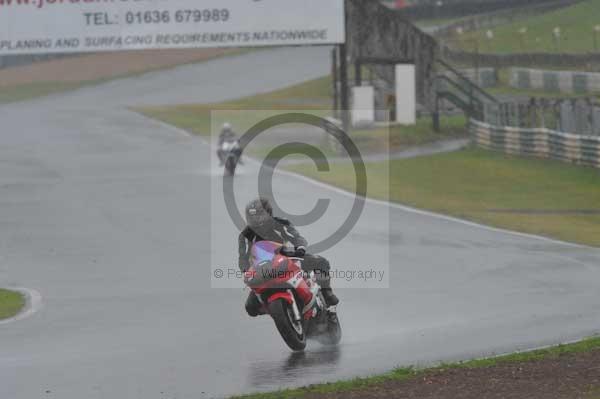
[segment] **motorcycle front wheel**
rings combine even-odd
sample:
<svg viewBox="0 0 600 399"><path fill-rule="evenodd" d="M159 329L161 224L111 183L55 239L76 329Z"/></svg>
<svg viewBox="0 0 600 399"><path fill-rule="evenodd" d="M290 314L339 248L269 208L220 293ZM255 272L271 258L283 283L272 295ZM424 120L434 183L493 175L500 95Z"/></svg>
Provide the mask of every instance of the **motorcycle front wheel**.
<svg viewBox="0 0 600 399"><path fill-rule="evenodd" d="M285 299L278 299L269 304L269 312L274 321L277 328L280 334L288 346L295 351L301 351L305 349L306 345L306 338L304 328L302 321L294 321L294 314L291 306Z"/></svg>

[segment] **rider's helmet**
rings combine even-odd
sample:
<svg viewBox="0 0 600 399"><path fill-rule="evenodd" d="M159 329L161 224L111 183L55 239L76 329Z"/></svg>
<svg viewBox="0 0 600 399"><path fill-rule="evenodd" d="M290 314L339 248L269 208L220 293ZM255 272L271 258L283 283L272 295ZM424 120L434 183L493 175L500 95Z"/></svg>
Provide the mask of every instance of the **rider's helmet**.
<svg viewBox="0 0 600 399"><path fill-rule="evenodd" d="M225 132L227 132L232 131L232 126L229 122L225 122L222 127L222 131Z"/></svg>
<svg viewBox="0 0 600 399"><path fill-rule="evenodd" d="M248 226L255 228L261 227L266 225L272 218L273 211L270 203L268 199L264 198L258 198L251 201L247 204L245 212L246 214L246 219Z"/></svg>

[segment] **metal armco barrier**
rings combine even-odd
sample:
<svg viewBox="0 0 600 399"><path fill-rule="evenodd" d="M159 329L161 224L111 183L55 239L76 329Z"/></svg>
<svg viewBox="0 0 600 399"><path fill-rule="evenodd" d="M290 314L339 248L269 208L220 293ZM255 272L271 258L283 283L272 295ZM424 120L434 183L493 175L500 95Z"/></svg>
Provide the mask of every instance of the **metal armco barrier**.
<svg viewBox="0 0 600 399"><path fill-rule="evenodd" d="M549 158L580 165L600 168L600 137L592 136L585 136L559 132L543 128L526 128L494 126L486 123L471 119L469 125L470 132L474 144L483 148L504 152L508 154L532 156L542 158Z"/></svg>

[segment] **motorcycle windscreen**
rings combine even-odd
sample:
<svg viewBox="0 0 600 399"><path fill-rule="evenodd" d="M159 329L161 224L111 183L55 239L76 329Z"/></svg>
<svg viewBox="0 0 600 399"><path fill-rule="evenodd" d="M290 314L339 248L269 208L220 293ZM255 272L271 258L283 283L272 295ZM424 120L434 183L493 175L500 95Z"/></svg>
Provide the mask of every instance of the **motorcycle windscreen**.
<svg viewBox="0 0 600 399"><path fill-rule="evenodd" d="M276 252L281 246L281 244L275 242L267 241L261 241L254 244L252 248L251 253L254 265L258 265L266 261L271 262L275 256Z"/></svg>

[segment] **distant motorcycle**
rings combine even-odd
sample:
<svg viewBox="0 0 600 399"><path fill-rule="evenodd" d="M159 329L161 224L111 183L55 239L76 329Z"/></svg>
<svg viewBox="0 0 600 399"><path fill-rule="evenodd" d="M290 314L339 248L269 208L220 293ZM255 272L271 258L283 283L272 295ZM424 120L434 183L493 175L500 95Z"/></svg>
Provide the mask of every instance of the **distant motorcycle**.
<svg viewBox="0 0 600 399"><path fill-rule="evenodd" d="M254 244L251 250L250 267L244 274L245 284L252 289L262 305L261 314L268 314L272 317L279 332L286 344L294 351L301 351L305 349L307 338L313 338L325 345L335 345L339 343L342 334L339 321L331 322L327 313L336 309L327 309L320 287L317 283L314 273L307 273L302 270L300 265L301 259L296 257L286 245L269 241L261 241Z"/></svg>
<svg viewBox="0 0 600 399"><path fill-rule="evenodd" d="M218 151L218 154L221 164L224 164L225 168L225 174L228 176L234 176L238 163L240 163L240 159L242 154L242 150L238 140L232 141L224 141Z"/></svg>

